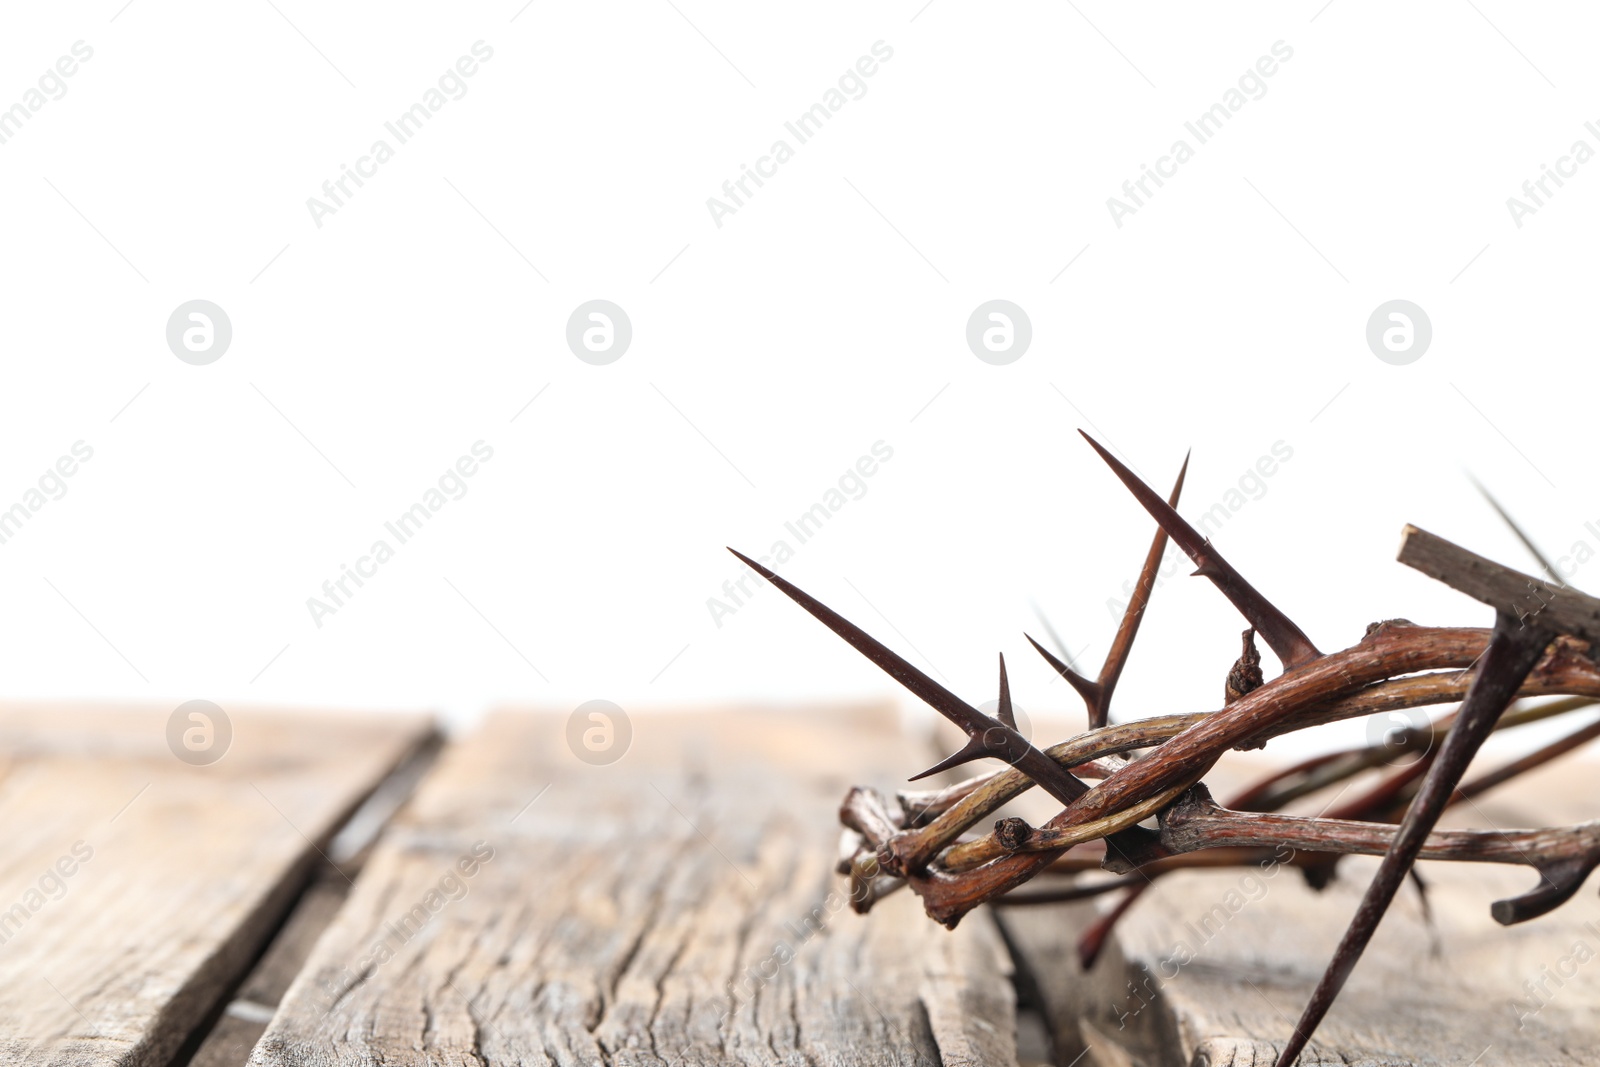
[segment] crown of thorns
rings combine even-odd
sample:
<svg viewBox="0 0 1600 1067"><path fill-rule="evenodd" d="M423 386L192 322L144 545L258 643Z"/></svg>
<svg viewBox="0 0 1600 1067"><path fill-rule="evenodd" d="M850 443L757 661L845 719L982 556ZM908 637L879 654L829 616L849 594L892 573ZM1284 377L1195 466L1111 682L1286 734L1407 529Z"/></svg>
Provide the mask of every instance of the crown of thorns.
<svg viewBox="0 0 1600 1067"><path fill-rule="evenodd" d="M1600 861L1600 821L1522 830L1434 830L1441 812L1600 735L1598 720L1510 763L1462 781L1489 732L1574 711L1600 699L1600 601L1563 585L1527 535L1489 499L1541 565L1548 579L1517 572L1410 525L1404 531L1398 560L1494 608L1493 628L1429 627L1398 619L1372 623L1355 645L1325 654L1176 511L1189 459L1166 501L1087 434L1082 435L1159 525L1099 674L1091 681L1029 636L1030 643L1086 702L1088 730L1047 748L1037 748L1018 731L1003 658L999 662L999 700L993 716L974 708L858 627L756 561L735 555L968 735L966 745L912 780L990 757L1010 766L942 788L885 795L865 787L852 788L839 809L845 831L838 871L850 878L853 907L865 913L884 894L909 885L930 917L950 928L981 903L1025 904L1121 892L1121 900L1082 931L1078 955L1090 967L1116 921L1157 876L1183 868L1257 863L1285 853L1315 889L1326 885L1344 853L1382 855L1380 867L1276 1063L1288 1067L1309 1041L1408 875L1425 892L1412 866L1417 859L1528 864L1539 877L1532 890L1492 904L1491 915L1505 926L1541 916L1570 898ZM1226 676L1222 709L1110 724L1110 701L1142 620L1169 537L1245 617L1242 654ZM1225 750L1259 748L1272 737L1334 721L1460 701L1456 711L1363 747L1324 754L1272 773L1220 806L1201 780ZM1393 760L1396 742L1427 751L1408 765L1389 769L1365 793L1315 817L1281 814L1285 804ZM999 819L988 834L967 831L1034 785L1062 804L1062 811L1038 827L1017 818ZM1064 888L1017 890L1041 872L1079 873L1099 867L1115 877L1075 880ZM1276 653L1284 673L1265 682L1255 637ZM1511 707L1518 697L1565 696L1565 700Z"/></svg>

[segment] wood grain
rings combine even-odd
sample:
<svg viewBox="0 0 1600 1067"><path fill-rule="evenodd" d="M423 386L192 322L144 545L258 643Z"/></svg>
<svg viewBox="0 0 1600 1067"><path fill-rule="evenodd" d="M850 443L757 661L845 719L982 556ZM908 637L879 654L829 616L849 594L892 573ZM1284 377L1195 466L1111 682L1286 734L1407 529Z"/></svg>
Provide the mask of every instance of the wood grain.
<svg viewBox="0 0 1600 1067"><path fill-rule="evenodd" d="M427 717L232 712L233 739L224 757L207 767L181 762L167 746L168 709L142 711L30 706L0 708L0 825L5 827L0 863L0 1060L66 1067L164 1065L239 978L299 891L311 863L351 809L433 729Z"/></svg>
<svg viewBox="0 0 1600 1067"><path fill-rule="evenodd" d="M887 709L853 709L839 715L758 713L636 716L631 749L613 765L587 766L568 752L563 717L504 714L492 717L475 737L452 747L375 851L355 890L295 982L252 1059L260 1067L318 1067L343 1063L423 1064L1003 1064L1015 1062L1015 1008L1008 956L987 914L949 934L929 924L909 892L886 899L867 918L850 912L834 865L838 797L856 780L891 786L929 754L925 744L906 742Z"/></svg>
<svg viewBox="0 0 1600 1067"><path fill-rule="evenodd" d="M263 953L198 1045L187 1067L243 1067L292 982L309 957L318 939L340 910L382 829L411 795L436 758L443 738L428 738L411 753L404 763L387 776L351 815L328 844L292 910Z"/></svg>

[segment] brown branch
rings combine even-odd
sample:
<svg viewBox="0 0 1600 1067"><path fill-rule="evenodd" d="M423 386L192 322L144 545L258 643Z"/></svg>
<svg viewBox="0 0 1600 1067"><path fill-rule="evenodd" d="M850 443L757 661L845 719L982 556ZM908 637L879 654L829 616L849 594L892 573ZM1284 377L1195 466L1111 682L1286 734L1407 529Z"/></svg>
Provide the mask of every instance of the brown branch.
<svg viewBox="0 0 1600 1067"><path fill-rule="evenodd" d="M1119 807L1128 793L1136 793L1141 786L1168 789L1191 767L1214 762L1212 743L1218 753L1240 734L1249 734L1252 717L1272 714L1272 698L1292 686L1284 700L1306 699L1306 717L1322 722L1411 705L1397 701L1396 692L1424 703L1458 698L1470 673L1460 671L1388 680L1351 695L1349 714L1330 713L1330 701L1316 699L1317 684L1383 671L1385 664L1397 672L1440 666L1466 667L1482 653L1484 630L1389 626L1374 630L1354 649L1328 655L1305 671L1279 677L1223 711L1190 718L1193 724L1144 759L1129 764L1044 825L1051 830L1100 818ZM931 871L910 881L931 918L951 926L975 906L1026 881L1056 858L1051 852L1011 855L971 871L955 874ZM1006 792L980 789L928 826L891 840L885 863L899 874L914 873L980 815L962 822L961 816ZM1523 696L1573 692L1586 696L1600 696L1600 669L1583 654L1583 643L1558 638L1519 692ZM1259 735L1274 735L1293 729L1293 716L1287 715L1261 729ZM1108 855L1104 867L1119 874L1134 869L1121 856ZM917 849L937 834L943 843L920 857ZM1210 729L1223 736L1218 744L1215 736L1195 738L1195 732ZM1108 791L1115 782L1123 792L1115 796ZM1006 771L989 782L1002 785ZM1181 749L1173 747L1187 738L1190 743ZM922 864L908 864L909 858L920 858Z"/></svg>
<svg viewBox="0 0 1600 1067"><path fill-rule="evenodd" d="M877 791L864 787L857 786L851 788L842 802L839 811L839 819L842 824L862 837L866 846L875 852L883 848L887 842L900 833L902 818L891 811L885 798Z"/></svg>
<svg viewBox="0 0 1600 1067"><path fill-rule="evenodd" d="M1045 824L1051 830L1095 821L1182 783L1185 777L1209 768L1226 748L1270 730L1293 712L1399 674L1444 667L1468 668L1477 658L1485 645L1483 631L1419 627L1387 627L1374 630L1353 648L1324 656L1257 689L1225 709L1206 716L1166 742L1151 757L1128 764ZM970 881L956 881L948 875L911 880L912 887L922 896L928 915L950 926L979 902L1025 881L1055 857L1050 852L1008 856L969 873ZM1113 858L1108 856L1107 869L1118 870ZM903 866L895 873L910 873L914 868ZM900 856L898 842L890 846Z"/></svg>
<svg viewBox="0 0 1600 1067"><path fill-rule="evenodd" d="M1600 636L1600 600L1582 593L1506 567L1409 524L1404 528L1398 560L1512 617L1524 626L1534 622L1546 629L1596 643Z"/></svg>
<svg viewBox="0 0 1600 1067"><path fill-rule="evenodd" d="M1163 812L1161 819L1162 842L1176 854L1216 848L1273 848L1282 846L1306 852L1373 855L1385 854L1399 831L1393 824L1346 819L1231 810L1215 804L1205 786L1197 786ZM1434 830L1425 835L1419 854L1421 859L1527 865L1538 869L1549 864L1600 853L1600 819L1570 827L1505 830Z"/></svg>
<svg viewBox="0 0 1600 1067"><path fill-rule="evenodd" d="M1031 778L1014 769L1008 769L979 780L972 790L925 826L898 835L888 843L886 861L890 868L902 874L922 868L932 856L955 840L966 829L1030 787ZM1046 754L1065 765L1076 765L1090 759L1146 747L1176 736L1199 716L1161 716L1093 731L1051 747Z"/></svg>
<svg viewBox="0 0 1600 1067"><path fill-rule="evenodd" d="M1003 770L951 788L961 793L932 820L892 839L885 860L890 868L902 874L919 870L969 828L1032 786L1030 779L1016 770ZM1383 680L1344 697L1319 701L1265 729L1237 747L1264 743L1264 738L1315 725L1384 712L1458 700L1464 696L1471 676L1459 669ZM1046 749L1048 756L1074 767L1086 760L1159 744L1212 717L1215 712L1154 717L1092 731ZM1523 686L1522 697L1572 692L1600 698L1600 668L1578 653L1563 654L1559 642L1556 651ZM1468 644L1458 655L1471 652L1474 659L1483 651L1476 641L1487 638L1487 631L1470 629L1457 632ZM1383 630L1391 638L1428 640L1429 628L1410 627ZM1552 712L1533 709L1504 717L1505 726L1542 717ZM1378 753L1372 753L1348 773L1382 762ZM1323 777L1322 784L1343 779L1344 773ZM1275 683L1269 683L1251 696L1267 692Z"/></svg>
<svg viewBox="0 0 1600 1067"><path fill-rule="evenodd" d="M997 825L996 831L984 837L952 847L942 857L942 869L952 873L966 871L1009 854L1021 852L1061 851L1083 842L1103 837L1155 815L1189 788L1194 782L1186 782L1115 813L1096 820L1058 828L1028 828L1019 835L1016 824L1026 825L1021 819L1001 820L1001 824L1010 824L1005 830ZM1203 771L1195 774L1196 782Z"/></svg>
<svg viewBox="0 0 1600 1067"><path fill-rule="evenodd" d="M972 777L939 789L923 790L902 789L895 792L895 797L906 813L908 826L919 826L942 814L1003 772L991 772ZM1058 758L1075 776L1084 779L1102 780L1122 767L1122 761L1108 758L1096 758L1081 763L1069 764ZM1032 781L1024 776L1024 788L1031 788ZM1048 755L1054 750L1046 749Z"/></svg>
<svg viewBox="0 0 1600 1067"><path fill-rule="evenodd" d="M1232 866L1280 856L1268 849L1207 848L1202 852L1184 854L1166 839L1164 845L1180 854L1142 866L1136 874L1083 886L1081 892L1049 890L1028 894L1013 891L996 898L990 903L1012 905L1078 899L1120 889L1124 894L1112 908L1097 915L1081 933L1076 946L1081 968L1091 969L1115 925L1162 874L1199 866ZM1376 765L1388 752L1382 743L1341 752L1327 753L1277 771L1231 798L1226 808L1236 811L1273 811L1292 800ZM1562 755L1600 735L1599 718L1576 731L1462 785L1452 796L1450 804L1473 797ZM1320 814L1321 818L1397 821L1406 801L1394 802L1395 795L1427 768L1426 758L1413 763L1356 799ZM1592 706L1592 698L1572 698L1508 712L1496 725L1497 731ZM1301 868L1308 879L1323 880L1330 877L1342 855L1334 852L1301 852L1284 861ZM1068 872L1099 869L1105 853L1081 846L1053 861L1048 870ZM1433 745L1454 719L1448 715L1437 722L1407 731ZM1492 911L1498 916L1509 902L1499 902ZM1521 921L1512 911L1502 921Z"/></svg>

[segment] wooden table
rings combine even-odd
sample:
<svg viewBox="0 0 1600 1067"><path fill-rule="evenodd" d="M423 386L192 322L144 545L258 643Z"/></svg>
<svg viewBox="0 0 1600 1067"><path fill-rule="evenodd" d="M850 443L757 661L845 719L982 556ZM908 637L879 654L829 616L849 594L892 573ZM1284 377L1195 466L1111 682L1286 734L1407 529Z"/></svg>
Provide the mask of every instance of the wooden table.
<svg viewBox="0 0 1600 1067"><path fill-rule="evenodd" d="M1315 895L1287 868L1268 881L1230 870L1169 876L1143 898L1093 972L1079 971L1071 947L1092 904L977 911L949 933L925 918L911 893L893 894L864 918L850 912L834 866L837 801L857 781L891 787L928 760L931 743L905 735L888 707L634 715L628 751L613 763L583 762L568 748L566 715L500 713L443 750L427 717L236 713L227 756L202 767L174 757L165 734L168 711L35 707L0 712L0 1052L6 1062L52 1065L617 1064L1164 1064L1269 1063L1353 908L1372 861L1347 859L1342 882ZM1411 896L1400 901L1321 1032L1306 1062L1395 1064L1600 1063L1593 1010L1600 983L1600 915L1590 891L1545 919L1506 931L1488 919L1488 901L1526 887L1526 871L1428 863L1435 929L1428 931ZM1533 796L1562 818L1582 810L1595 767L1573 761L1545 769L1466 812L1462 825L1531 825Z"/></svg>

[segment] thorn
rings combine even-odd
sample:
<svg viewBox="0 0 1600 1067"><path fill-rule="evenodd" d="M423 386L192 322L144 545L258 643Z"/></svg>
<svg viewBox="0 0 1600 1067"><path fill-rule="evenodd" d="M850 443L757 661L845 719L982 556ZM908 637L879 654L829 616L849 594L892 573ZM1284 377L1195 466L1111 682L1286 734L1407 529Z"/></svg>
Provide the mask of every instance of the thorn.
<svg viewBox="0 0 1600 1067"><path fill-rule="evenodd" d="M732 553L907 688L953 722L970 736L988 728L994 721L977 709L972 707L861 629L761 564L730 548Z"/></svg>
<svg viewBox="0 0 1600 1067"><path fill-rule="evenodd" d="M1136 581L1133 593L1126 607L1097 679L1098 691L1089 711L1089 725L1092 730L1108 724L1111 698L1127 660L1154 587L1160 564L1168 542L1167 532L1159 524ZM1191 453L1187 453L1168 498L1169 509L1177 506L1186 477Z"/></svg>
<svg viewBox="0 0 1600 1067"><path fill-rule="evenodd" d="M1080 430L1082 435L1165 531L1196 564L1199 573L1209 578L1257 630L1282 663L1285 672L1320 657L1321 653L1295 624L1252 586L1184 519L1131 471L1086 433Z"/></svg>
<svg viewBox="0 0 1600 1067"><path fill-rule="evenodd" d="M769 569L730 547L729 551L923 701L959 727L973 740L956 755L961 757L976 744L983 746L985 754L1006 761L1064 804L1069 804L1088 791L1087 785L1025 739L1016 730L974 708L860 628ZM964 756L961 762L977 756ZM934 769L945 767L946 760Z"/></svg>
<svg viewBox="0 0 1600 1067"><path fill-rule="evenodd" d="M984 735L980 735L970 739L962 749L929 768L910 777L908 781L916 781L970 762L983 758L997 755L996 751L986 741Z"/></svg>
<svg viewBox="0 0 1600 1067"><path fill-rule="evenodd" d="M1030 643L1047 661L1055 671L1072 685L1092 711L1098 702L1100 689L1099 684L1077 674L1074 670L1031 637L1025 633L1024 635Z"/></svg>
<svg viewBox="0 0 1600 1067"><path fill-rule="evenodd" d="M999 657L999 694L997 712L999 720L1013 730L1017 729L1014 709L1011 700L1003 653Z"/></svg>

